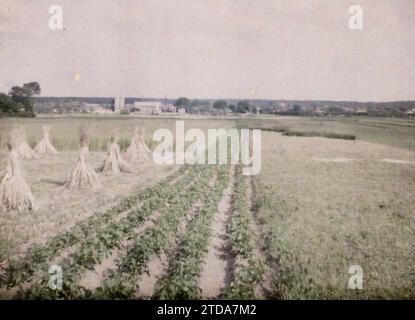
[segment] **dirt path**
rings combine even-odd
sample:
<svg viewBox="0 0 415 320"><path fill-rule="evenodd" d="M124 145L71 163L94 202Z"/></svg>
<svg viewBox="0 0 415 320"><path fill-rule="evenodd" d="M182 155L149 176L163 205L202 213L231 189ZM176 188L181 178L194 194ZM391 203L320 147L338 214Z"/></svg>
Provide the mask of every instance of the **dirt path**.
<svg viewBox="0 0 415 320"><path fill-rule="evenodd" d="M232 165L228 187L225 190L222 198L218 205L218 210L215 214L212 223L212 235L209 246L203 269L198 281L198 285L202 290L202 296L205 298L217 298L223 291L229 282L231 277L233 264L231 256L228 251L229 249L229 241L227 235L227 225L232 209L232 205L235 176L235 167Z"/></svg>

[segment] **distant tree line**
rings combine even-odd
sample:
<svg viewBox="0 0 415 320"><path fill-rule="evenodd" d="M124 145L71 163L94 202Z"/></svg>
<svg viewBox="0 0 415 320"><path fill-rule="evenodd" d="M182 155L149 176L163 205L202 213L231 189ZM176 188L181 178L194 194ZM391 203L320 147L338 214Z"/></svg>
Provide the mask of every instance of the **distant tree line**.
<svg viewBox="0 0 415 320"><path fill-rule="evenodd" d="M257 113L257 107L248 101L246 100L239 101L237 104L230 104L225 100L217 100L212 103L210 100L193 99L189 99L185 97L181 97L175 100L174 105L179 108L184 108L187 113L202 113L217 114L221 114L229 112L236 113Z"/></svg>
<svg viewBox="0 0 415 320"><path fill-rule="evenodd" d="M235 100L226 100L222 99L213 101L209 100L189 99L184 96L174 101L174 105L180 108L185 108L187 113L193 113L217 115L232 113L247 114L263 114L289 116L359 116L382 117L410 117L415 118L415 102L409 101L403 101L380 103L342 102L318 101L288 101L266 100Z"/></svg>
<svg viewBox="0 0 415 320"><path fill-rule="evenodd" d="M39 83L35 82L28 82L30 83L25 83L22 87L18 86L13 86L8 94L0 93L0 117L34 117L35 115L33 105L33 101L32 96L40 94L41 90Z"/></svg>
<svg viewBox="0 0 415 320"><path fill-rule="evenodd" d="M221 99L216 100L206 99L190 99L183 96L175 100L170 99L163 101L167 104L173 103L176 107L185 109L187 113L210 115L245 114L262 114L288 116L354 116L387 117L409 117L415 120L415 101L372 102L338 101L296 100L271 100L257 99L253 100ZM38 82L25 83L22 87L14 86L8 94L0 94L0 116L33 117L35 108L36 113L65 113L69 112L84 113L89 113L87 103L94 104L107 105L112 103L112 98L94 97L33 97L41 92ZM126 102L131 104L137 101L158 100L143 98L126 98Z"/></svg>

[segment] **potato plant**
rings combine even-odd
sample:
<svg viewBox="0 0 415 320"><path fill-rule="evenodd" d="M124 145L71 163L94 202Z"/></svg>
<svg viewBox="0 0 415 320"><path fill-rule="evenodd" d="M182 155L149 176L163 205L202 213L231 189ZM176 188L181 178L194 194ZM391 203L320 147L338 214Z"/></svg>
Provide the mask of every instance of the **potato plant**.
<svg viewBox="0 0 415 320"><path fill-rule="evenodd" d="M253 248L253 239L250 231L251 215L250 209L247 204L245 178L241 173L241 168L237 167L236 171L233 213L232 211L231 220L228 226L228 232L231 244L231 251L234 256L240 255L242 258L247 259L252 252Z"/></svg>
<svg viewBox="0 0 415 320"><path fill-rule="evenodd" d="M232 281L223 296L228 299L255 299L255 289L262 280L264 272L264 266L261 261L258 261L254 255L254 249L256 242L255 236L252 232L251 224L253 223L252 218L251 211L248 205L247 192L246 194L247 184L246 178L241 173L241 168L237 166L237 172L235 181L234 202L234 207L230 223L228 227L228 232L231 245L231 253L236 257L236 261L240 261L240 265L235 265Z"/></svg>
<svg viewBox="0 0 415 320"><path fill-rule="evenodd" d="M149 206L155 200L172 189L168 187L168 183L177 177L181 177L176 184L179 184L182 178L187 177L186 173L189 169L183 166L181 169L164 180L157 183L153 186L145 189L132 196L125 198L117 205L102 213L96 213L89 218L76 225L66 232L56 236L43 245L34 245L24 257L11 261L6 271L6 275L3 281L0 285L5 285L11 287L30 280L39 269L43 272L48 269L45 264L65 249L84 241L86 234L91 238L107 228L109 223L119 214L132 208L140 202L143 202L143 207ZM130 214L129 216L131 220L138 215ZM190 181L187 181L181 185L184 185ZM134 214L140 211L133 211Z"/></svg>
<svg viewBox="0 0 415 320"><path fill-rule="evenodd" d="M122 240L133 232L133 229L139 227L153 212L158 211L165 212L170 209L173 204L186 195L193 188L198 188L199 179L194 179L201 175L198 169L192 168L177 184L178 192L174 189L163 186L163 198L157 189L155 198L152 198L139 208L131 212L124 219L109 224L105 229L91 237L87 237L80 245L70 256L59 263L65 273L66 282L75 283L78 276L88 269L92 270L96 264L99 264L113 249L118 248ZM47 296L50 291L47 286L49 275L43 271L41 279L27 291L19 294L27 298L34 298ZM69 287L73 292L66 292L66 295L76 297L88 295L89 293L81 288L74 286Z"/></svg>
<svg viewBox="0 0 415 320"><path fill-rule="evenodd" d="M184 236L181 240L176 254L171 260L167 276L158 283L154 297L160 299L197 299L201 297L201 291L197 283L197 279L201 272L203 266L203 262L206 255L210 237L212 236L211 222L229 179L229 166L222 166L215 185L201 207L200 211L189 223Z"/></svg>
<svg viewBox="0 0 415 320"><path fill-rule="evenodd" d="M116 270L94 293L94 297L99 298L111 298L115 297L122 298L134 298L134 292L128 284L136 283L139 276L144 272L148 272L147 267L148 261L153 257L168 249L173 244L179 228L180 223L186 218L186 214L192 207L196 201L207 197L210 189L209 183L213 176L215 170L208 166L208 170L204 169L199 179L195 179L196 183L179 196L167 207L161 213L161 217L155 222L154 226L148 229L139 237L137 237L126 253L121 259Z"/></svg>

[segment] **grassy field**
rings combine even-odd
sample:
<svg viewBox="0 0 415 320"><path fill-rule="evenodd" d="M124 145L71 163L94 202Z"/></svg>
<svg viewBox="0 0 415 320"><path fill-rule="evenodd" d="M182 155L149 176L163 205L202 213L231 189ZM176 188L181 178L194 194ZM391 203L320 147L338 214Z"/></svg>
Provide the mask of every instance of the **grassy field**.
<svg viewBox="0 0 415 320"><path fill-rule="evenodd" d="M281 129L297 132L304 136L288 136L267 130L262 133L262 170L258 177L243 177L239 166L157 166L151 163L141 166L138 173L101 176L101 188L87 194L80 192L67 193L61 187L77 158L79 127L83 124L90 126L92 161L94 168L102 161L110 134L115 129L120 132L123 149L127 148L134 125L145 128L146 140L150 146L153 131L158 128L174 129L176 118L87 117L72 118L0 119L0 135L4 135L11 126L22 123L26 128L28 139L33 146L40 139L43 124L52 124L51 139L61 154L33 160L23 160L23 167L35 198L37 207L33 213L0 213L0 261L8 259L7 266L0 270L0 298L7 298L165 298L178 299L201 298L258 298L263 299L312 298L415 298L414 222L415 167L415 121L393 119L266 117L197 117L185 119L185 127L203 129L241 127ZM62 265L65 275L63 291L55 292L48 289L48 269L51 264ZM350 265L360 265L363 270L363 290L350 290L347 286ZM334 139L308 136L310 132L338 138L344 135L354 135L356 140ZM5 151L1 150L0 161L4 159Z"/></svg>
<svg viewBox="0 0 415 320"><path fill-rule="evenodd" d="M263 232L263 242L270 255L269 260L273 267L274 286L273 292L277 298L414 298L415 280L414 268L415 258L413 247L415 242L414 205L415 183L415 152L359 141L336 140L320 138L286 137L277 133L265 132L263 136L263 167L259 177L260 181L258 203ZM347 289L350 265L360 265L364 272L364 290L355 292Z"/></svg>
<svg viewBox="0 0 415 320"><path fill-rule="evenodd" d="M246 119L238 120L238 125L260 128L286 129L301 132L319 132L331 134L333 133L337 134L354 135L357 139L375 143L384 144L392 146L415 151L415 120L356 117L312 117L308 118L298 117L262 117L259 119Z"/></svg>
<svg viewBox="0 0 415 320"><path fill-rule="evenodd" d="M88 127L90 134L90 150L95 151L105 151L111 135L113 131L119 132L121 149L124 150L129 144L135 125L145 130L145 139L151 148L152 144L152 136L154 131L159 128L165 128L175 132L175 126L176 120L184 120L185 130L192 128L198 128L204 130L210 128L228 128L234 124L234 121L216 119L213 121L204 118L196 119L153 117L132 118L132 117L89 116L63 117L45 117L43 116L32 119L0 119L0 137L1 141L10 128L17 125L23 125L26 129L29 144L33 146L42 138L42 126L46 124L52 126L51 136L51 140L55 147L60 151L69 151L78 150L79 146L79 130L83 124Z"/></svg>
<svg viewBox="0 0 415 320"><path fill-rule="evenodd" d="M110 135L113 130L118 130L120 134L120 143L122 147L128 146L132 130L135 125L146 129L145 136L146 140L150 145L153 131L158 128L174 129L176 120L184 120L186 130L193 127L202 129L213 128L227 128L237 126L244 127L281 129L306 133L311 132L344 135L354 135L357 139L411 150L415 150L415 121L409 119L381 118L351 117L282 117L260 116L196 117L181 118L165 117L117 117L101 116L51 117L42 116L34 119L0 119L0 138L11 127L17 124L22 124L26 127L29 143L33 145L42 137L42 125L48 124L59 129L51 134L54 143L59 150L76 150L78 146L78 132L81 124L87 124L91 132L90 149L95 150L105 150Z"/></svg>

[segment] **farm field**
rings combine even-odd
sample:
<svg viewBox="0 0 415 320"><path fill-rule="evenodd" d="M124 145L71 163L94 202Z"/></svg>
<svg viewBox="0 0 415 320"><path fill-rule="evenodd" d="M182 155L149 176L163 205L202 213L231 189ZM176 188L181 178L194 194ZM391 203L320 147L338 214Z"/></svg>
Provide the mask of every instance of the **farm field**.
<svg viewBox="0 0 415 320"><path fill-rule="evenodd" d="M79 147L79 141L78 134L79 130L82 125L87 125L90 132L89 147L91 151L105 151L110 138L111 133L115 130L119 132L120 138L119 143L122 151L130 144L130 139L135 126L144 129L144 139L151 148L152 144L152 135L155 130L161 128L172 130L174 132L176 120L183 120L185 129L196 128L203 130L214 128L228 128L235 125L233 121L218 119L211 121L202 117L193 119L180 118L154 117L143 117L137 118L117 116L116 117L104 116L49 117L41 116L34 119L0 119L0 140L4 146L4 137L8 130L15 126L21 125L25 126L29 145L33 146L39 141L42 136L42 129L43 125L48 125L52 126L51 139L52 144L60 151L77 151Z"/></svg>
<svg viewBox="0 0 415 320"><path fill-rule="evenodd" d="M366 141L415 151L415 121L410 119L382 118L354 117L262 117L259 119L252 118L248 119L242 119L237 122L240 126L245 126L259 128L290 129L289 130L309 133L307 132L331 133L353 135L359 140Z"/></svg>
<svg viewBox="0 0 415 320"><path fill-rule="evenodd" d="M101 213L82 220L67 231L53 237L43 244L33 247L22 257L13 259L5 273L4 282L11 288L3 291L3 297L34 298L93 298L100 299L125 298L145 298L196 299L208 296L211 291L217 291L218 295L232 295L241 294L253 297L260 278L230 277L231 269L216 268L222 258L215 254L213 259L206 259L206 252L220 250L212 242L221 240L218 233L219 227L223 227L232 213L231 197L233 193L245 192L245 183L238 169L233 166L184 166L165 179L123 200L117 205ZM244 233L252 222L246 218L241 222L237 222L231 232L233 241L229 240L237 258L240 254L242 259L248 259L252 253L253 240L250 234L240 238L238 233ZM59 264L65 272L65 278L62 291L52 291L47 286L49 275L46 269L51 264ZM214 274L208 286L199 276L209 267ZM245 265L237 273L249 272L243 268L257 268L256 273L262 272L259 266ZM236 182L244 184L234 191ZM218 218L218 228L213 221ZM227 276L220 277L222 271ZM229 279L230 283L226 283L225 278Z"/></svg>
<svg viewBox="0 0 415 320"><path fill-rule="evenodd" d="M138 173L124 173L112 176L101 176L101 187L88 193L63 191L62 185L75 163L79 148L77 133L81 124L86 122L91 129L91 161L96 168L104 157L111 130L119 129L121 150L126 150L134 126L145 128L145 140L150 147L155 147L151 140L153 131L158 128L174 129L176 119L116 118L40 118L34 119L0 120L0 131L2 135L14 124L24 124L31 147L41 138L42 124L52 125L51 140L60 153L46 158L24 160L22 164L37 203L33 213L0 213L0 262L6 259L7 263L0 271L0 298L131 299L183 299L224 298L228 299L367 298L413 298L415 294L414 216L415 172L415 123L410 121L366 119L330 119L257 117L199 118L185 119L185 128L229 128L239 126L274 128L286 127L292 130L329 132L357 135L354 141L316 137L292 137L269 131L262 132L262 171L257 177L243 176L238 165L206 165L160 166L150 163L140 166ZM347 286L350 265L360 265L364 271L363 290L349 290ZM49 267L56 264L63 268L63 289L58 292L48 289ZM5 154L2 150L0 157L2 162Z"/></svg>
<svg viewBox="0 0 415 320"><path fill-rule="evenodd" d="M273 266L273 292L276 298L295 299L304 298L414 298L415 291L414 254L415 232L415 205L413 199L415 192L415 152L362 141L353 141L321 138L287 137L278 133L263 132L263 167L258 179L259 196L257 205L264 246L270 255L268 260ZM348 271L351 265L360 265L364 271L363 290L355 292L346 288L350 275Z"/></svg>

